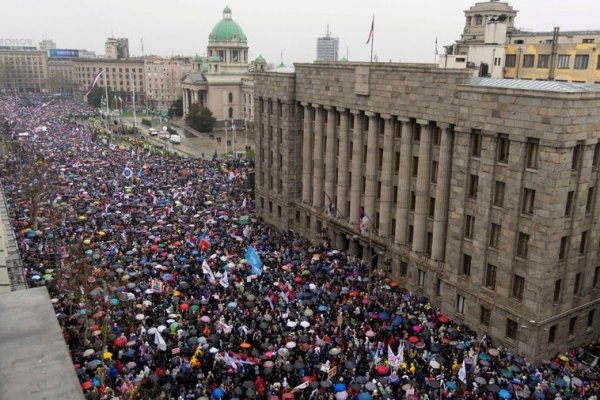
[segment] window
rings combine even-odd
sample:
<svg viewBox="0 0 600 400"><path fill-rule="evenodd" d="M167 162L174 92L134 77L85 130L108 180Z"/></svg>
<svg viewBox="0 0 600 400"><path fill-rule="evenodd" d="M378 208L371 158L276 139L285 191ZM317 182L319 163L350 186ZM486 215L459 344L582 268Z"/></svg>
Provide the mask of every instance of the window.
<svg viewBox="0 0 600 400"><path fill-rule="evenodd" d="M593 325L595 310L593 309L588 312L587 323L587 327L592 329Z"/></svg>
<svg viewBox="0 0 600 400"><path fill-rule="evenodd" d="M590 213L592 209L594 193L594 188L588 188L588 191L586 203L586 213Z"/></svg>
<svg viewBox="0 0 600 400"><path fill-rule="evenodd" d="M559 253L559 260L563 260L566 258L568 246L568 236L565 236L561 238Z"/></svg>
<svg viewBox="0 0 600 400"><path fill-rule="evenodd" d="M418 166L419 158L415 156L414 156L412 160L412 167L411 169L412 173L412 177L417 177L418 171Z"/></svg>
<svg viewBox="0 0 600 400"><path fill-rule="evenodd" d="M600 143L595 144L592 166L594 170L597 169L599 163L600 155Z"/></svg>
<svg viewBox="0 0 600 400"><path fill-rule="evenodd" d="M489 242L489 246L497 249L499 246L499 242L501 230L501 226L498 224L492 223L491 225Z"/></svg>
<svg viewBox="0 0 600 400"><path fill-rule="evenodd" d="M464 237L468 239L473 239L474 231L475 217L470 215L466 215L465 222L465 230Z"/></svg>
<svg viewBox="0 0 600 400"><path fill-rule="evenodd" d="M418 272L418 284L420 287L424 287L425 285L426 272L423 270L419 269Z"/></svg>
<svg viewBox="0 0 600 400"><path fill-rule="evenodd" d="M514 68L516 65L516 55L514 54L508 54L510 55L506 55L505 63L505 67L510 68Z"/></svg>
<svg viewBox="0 0 600 400"><path fill-rule="evenodd" d="M509 147L510 143L507 135L501 135L498 137L497 154L497 162L502 163L507 163L508 161L509 151Z"/></svg>
<svg viewBox="0 0 600 400"><path fill-rule="evenodd" d="M574 191L569 191L567 197L567 199L565 209L565 214L563 214L567 217L570 217L572 212L574 195Z"/></svg>
<svg viewBox="0 0 600 400"><path fill-rule="evenodd" d="M228 115L231 120L233 117L233 108L230 107L228 111Z"/></svg>
<svg viewBox="0 0 600 400"><path fill-rule="evenodd" d="M229 103L233 103L233 95L234 94L230 93L228 95L228 101Z"/></svg>
<svg viewBox="0 0 600 400"><path fill-rule="evenodd" d="M581 54L575 56L574 68L577 69L586 69L588 68L589 60L589 55L581 55Z"/></svg>
<svg viewBox="0 0 600 400"><path fill-rule="evenodd" d="M505 183L501 181L496 181L495 183L495 187L493 204L494 206L503 207L504 196L505 190Z"/></svg>
<svg viewBox="0 0 600 400"><path fill-rule="evenodd" d="M538 55L538 68L542 68L546 69L549 68L550 55L546 54L542 54Z"/></svg>
<svg viewBox="0 0 600 400"><path fill-rule="evenodd" d="M432 197L430 197L429 202L429 217L433 218L434 217L435 207L435 203L436 199Z"/></svg>
<svg viewBox="0 0 600 400"><path fill-rule="evenodd" d="M522 301L524 292L525 280L524 278L520 276L515 274L514 276L513 274L513 281L512 290L511 294L512 298L519 300L517 301Z"/></svg>
<svg viewBox="0 0 600 400"><path fill-rule="evenodd" d="M569 327L568 334L573 336L574 332L577 319L577 317L571 317L569 321Z"/></svg>
<svg viewBox="0 0 600 400"><path fill-rule="evenodd" d="M433 131L433 144L436 146L440 146L441 144L441 129L438 127L436 127Z"/></svg>
<svg viewBox="0 0 600 400"><path fill-rule="evenodd" d="M514 340L515 339L517 338L517 332L518 326L517 322L507 318L506 327L506 337Z"/></svg>
<svg viewBox="0 0 600 400"><path fill-rule="evenodd" d="M476 15L475 18L475 25L482 25L483 23L483 16L481 15Z"/></svg>
<svg viewBox="0 0 600 400"><path fill-rule="evenodd" d="M548 338L548 342L549 344L553 344L555 341L557 326L558 325L552 325L549 329Z"/></svg>
<svg viewBox="0 0 600 400"><path fill-rule="evenodd" d="M411 191L410 196L410 210L413 211L415 210L416 202L416 196L414 191Z"/></svg>
<svg viewBox="0 0 600 400"><path fill-rule="evenodd" d="M595 268L593 280L592 287L596 288L599 286L600 280L600 266L599 266Z"/></svg>
<svg viewBox="0 0 600 400"><path fill-rule="evenodd" d="M532 169L537 169L538 152L538 148L539 142L537 139L533 139L529 138L526 145L526 167Z"/></svg>
<svg viewBox="0 0 600 400"><path fill-rule="evenodd" d="M432 251L433 237L433 233L431 232L427 232L426 239L426 244L427 248L426 249L426 254L427 254L431 255Z"/></svg>
<svg viewBox="0 0 600 400"><path fill-rule="evenodd" d="M582 153L582 149L583 150L581 145L578 145L573 148L572 162L571 165L571 170L577 170L580 164L581 157Z"/></svg>
<svg viewBox="0 0 600 400"><path fill-rule="evenodd" d="M519 257L526 258L528 254L528 249L529 235L525 233L521 232L518 233L517 255Z"/></svg>
<svg viewBox="0 0 600 400"><path fill-rule="evenodd" d="M438 169L438 165L439 165L437 161L432 161L431 170L431 183L437 183Z"/></svg>
<svg viewBox="0 0 600 400"><path fill-rule="evenodd" d="M471 256L467 254L463 254L462 271L461 269L462 274L466 276L470 276L470 272L471 266L472 257Z"/></svg>
<svg viewBox="0 0 600 400"><path fill-rule="evenodd" d="M411 244L413 243L414 229L413 225L409 225L408 230L408 243Z"/></svg>
<svg viewBox="0 0 600 400"><path fill-rule="evenodd" d="M495 290L496 283L497 267L491 264L487 264L486 274L485 279L485 287L491 289L491 290Z"/></svg>
<svg viewBox="0 0 600 400"><path fill-rule="evenodd" d="M600 54L597 59L597 62L596 69L600 69Z"/></svg>
<svg viewBox="0 0 600 400"><path fill-rule="evenodd" d="M569 69L570 67L570 55L559 55L558 60L557 68L560 69Z"/></svg>
<svg viewBox="0 0 600 400"><path fill-rule="evenodd" d="M468 195L470 198L475 199L477 198L478 186L478 176L473 174L469 175Z"/></svg>
<svg viewBox="0 0 600 400"><path fill-rule="evenodd" d="M554 293L553 296L553 300L556 304L560 299L561 289L562 284L562 280L560 279L555 281Z"/></svg>
<svg viewBox="0 0 600 400"><path fill-rule="evenodd" d="M585 254L586 249L588 232L587 231L583 231L585 232L582 232L580 243L580 248L579 250L581 255Z"/></svg>
<svg viewBox="0 0 600 400"><path fill-rule="evenodd" d="M535 190L526 188L524 190L522 202L521 212L524 214L532 215L533 214L535 198Z"/></svg>
<svg viewBox="0 0 600 400"><path fill-rule="evenodd" d="M394 161L394 171L399 171L400 167L400 154L399 152L395 152Z"/></svg>
<svg viewBox="0 0 600 400"><path fill-rule="evenodd" d="M574 288L573 294L575 295L579 295L580 294L581 282L581 273L577 273L575 277Z"/></svg>
<svg viewBox="0 0 600 400"><path fill-rule="evenodd" d="M482 155L481 154L482 136L480 132L476 131L475 131L471 133L471 156L473 157L478 158Z"/></svg>
<svg viewBox="0 0 600 400"><path fill-rule="evenodd" d="M415 128L413 130L413 141L416 142L420 142L421 132L421 126L420 124L416 124Z"/></svg>
<svg viewBox="0 0 600 400"><path fill-rule="evenodd" d="M523 68L533 68L534 66L534 60L535 56L533 55L524 55L522 64Z"/></svg>
<svg viewBox="0 0 600 400"><path fill-rule="evenodd" d="M516 40L515 39L514 44L524 44L524 40L520 39Z"/></svg>
<svg viewBox="0 0 600 400"><path fill-rule="evenodd" d="M463 314L465 313L465 305L466 301L465 297L460 294L457 294L457 312Z"/></svg>
<svg viewBox="0 0 600 400"><path fill-rule="evenodd" d="M595 39L591 38L586 38L582 40L582 43L594 43L595 41Z"/></svg>
<svg viewBox="0 0 600 400"><path fill-rule="evenodd" d="M490 325L491 319L491 309L482 305L480 307L480 322L481 324L486 326Z"/></svg>
<svg viewBox="0 0 600 400"><path fill-rule="evenodd" d="M281 218L282 216L282 207L280 206L277 207L278 213L278 217Z"/></svg>
<svg viewBox="0 0 600 400"><path fill-rule="evenodd" d="M406 277L408 272L408 263L404 261L401 261L400 264L400 276Z"/></svg>

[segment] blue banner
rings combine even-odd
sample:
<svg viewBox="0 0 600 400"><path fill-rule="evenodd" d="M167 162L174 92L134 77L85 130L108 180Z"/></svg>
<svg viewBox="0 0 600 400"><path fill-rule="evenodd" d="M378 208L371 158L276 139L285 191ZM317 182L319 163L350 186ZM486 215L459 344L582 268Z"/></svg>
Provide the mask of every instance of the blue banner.
<svg viewBox="0 0 600 400"><path fill-rule="evenodd" d="M256 251L253 247L249 247L245 255L246 260L247 260L251 267L251 271L253 274L260 275L262 274L262 263L260 257Z"/></svg>

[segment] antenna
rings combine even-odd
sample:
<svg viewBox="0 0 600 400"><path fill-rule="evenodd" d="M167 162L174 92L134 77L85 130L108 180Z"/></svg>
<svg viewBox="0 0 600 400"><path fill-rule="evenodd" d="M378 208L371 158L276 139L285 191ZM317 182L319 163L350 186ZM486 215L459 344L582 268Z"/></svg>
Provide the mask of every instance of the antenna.
<svg viewBox="0 0 600 400"><path fill-rule="evenodd" d="M143 38L141 38L141 48L142 56L144 56L145 55L144 50L144 45Z"/></svg>

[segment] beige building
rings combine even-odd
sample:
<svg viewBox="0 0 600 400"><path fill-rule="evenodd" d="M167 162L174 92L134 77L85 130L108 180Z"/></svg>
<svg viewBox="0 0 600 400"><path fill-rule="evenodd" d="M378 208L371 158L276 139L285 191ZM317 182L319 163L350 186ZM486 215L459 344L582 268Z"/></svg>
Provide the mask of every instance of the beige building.
<svg viewBox="0 0 600 400"><path fill-rule="evenodd" d="M465 27L460 39L454 45L446 46L446 54L439 56L439 66L443 68L469 68L474 70L477 75L495 78L505 78L539 80L551 80L581 83L600 83L600 57L596 53L596 48L600 38L600 31L596 30L575 32L569 31L561 32L558 27L550 32L531 32L515 28L515 20L518 13L507 2L492 1L477 3L465 12Z"/></svg>
<svg viewBox="0 0 600 400"><path fill-rule="evenodd" d="M30 91L47 91L47 86L48 74L47 53L42 51L32 50L25 50L9 49L7 50L0 50L0 90L6 90L23 92Z"/></svg>
<svg viewBox="0 0 600 400"><path fill-rule="evenodd" d="M129 44L127 38L108 38L105 44L105 58L110 59L117 59L121 60L129 58Z"/></svg>
<svg viewBox="0 0 600 400"><path fill-rule="evenodd" d="M48 58L48 81L47 85L49 92L54 93L67 92L72 93L77 89L78 84L75 78L74 62L70 59L58 59Z"/></svg>
<svg viewBox="0 0 600 400"><path fill-rule="evenodd" d="M135 88L136 100L141 103L143 102L145 90L144 85L144 61L140 59L117 60L96 58L98 59L73 59L74 73L74 78L78 86L79 95L84 95L97 72L102 69L106 69L106 83L109 88L123 99L124 103L131 103L132 99L132 92ZM100 87L104 87L105 81L104 76L97 83Z"/></svg>
<svg viewBox="0 0 600 400"><path fill-rule="evenodd" d="M600 179L600 114L600 86L553 82L473 78L469 70L444 70L432 65L345 63L297 64L293 73L257 73L255 77L256 179L257 211L267 221L283 228L291 228L309 238L328 237L336 247L365 257L413 292L426 296L454 319L493 337L496 343L538 360L600 337L600 267L598 263L600 228L595 222L600 208L598 190Z"/></svg>
<svg viewBox="0 0 600 400"><path fill-rule="evenodd" d="M189 58L164 58L151 56L145 58L145 84L147 105L152 108L158 110L168 110L173 102L182 97L181 81L188 73L192 71L192 65Z"/></svg>

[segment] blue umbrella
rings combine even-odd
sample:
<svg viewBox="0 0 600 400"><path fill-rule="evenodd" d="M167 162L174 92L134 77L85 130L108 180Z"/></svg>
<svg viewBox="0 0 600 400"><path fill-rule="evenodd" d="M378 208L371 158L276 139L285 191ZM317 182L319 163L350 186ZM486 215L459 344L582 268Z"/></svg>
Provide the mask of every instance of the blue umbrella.
<svg viewBox="0 0 600 400"><path fill-rule="evenodd" d="M543 392L537 391L535 393L535 397L540 400L546 399L545 398L545 394Z"/></svg>
<svg viewBox="0 0 600 400"><path fill-rule="evenodd" d="M485 353L481 353L480 355L479 353L479 359L484 360L490 360L490 356L489 355Z"/></svg>
<svg viewBox="0 0 600 400"><path fill-rule="evenodd" d="M334 386L334 391L337 392L345 391L346 389L346 385L342 383L336 383Z"/></svg>
<svg viewBox="0 0 600 400"><path fill-rule="evenodd" d="M119 300L115 298L112 298L110 301L111 305L113 306L117 306L119 304Z"/></svg>
<svg viewBox="0 0 600 400"><path fill-rule="evenodd" d="M448 381L446 384L448 388L453 390L456 389L456 385L455 382L451 381Z"/></svg>
<svg viewBox="0 0 600 400"><path fill-rule="evenodd" d="M358 396L358 400L371 400L373 399L371 395L367 392L363 392Z"/></svg>
<svg viewBox="0 0 600 400"><path fill-rule="evenodd" d="M559 387L565 387L566 385L566 381L561 378L559 378L555 380L555 385Z"/></svg>
<svg viewBox="0 0 600 400"><path fill-rule="evenodd" d="M498 393L499 397L503 398L504 399L511 399L512 395L511 397L510 391L509 393L506 389L501 389Z"/></svg>
<svg viewBox="0 0 600 400"><path fill-rule="evenodd" d="M327 310L327 306L325 305L321 305L318 307L318 311L319 311L323 312Z"/></svg>
<svg viewBox="0 0 600 400"><path fill-rule="evenodd" d="M398 325L402 324L403 320L403 318L401 316L397 315L394 319L392 323L394 325Z"/></svg>
<svg viewBox="0 0 600 400"><path fill-rule="evenodd" d="M388 320L389 318L389 314L386 312L380 312L379 314L379 318L382 320Z"/></svg>
<svg viewBox="0 0 600 400"><path fill-rule="evenodd" d="M367 382L367 378L364 376L358 376L355 378L355 382L359 384L363 384Z"/></svg>
<svg viewBox="0 0 600 400"><path fill-rule="evenodd" d="M223 389L219 387L218 387L212 391L212 396L214 399L219 399L224 397L225 393Z"/></svg>

